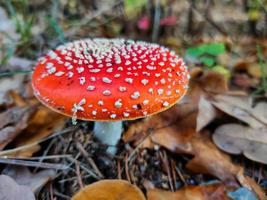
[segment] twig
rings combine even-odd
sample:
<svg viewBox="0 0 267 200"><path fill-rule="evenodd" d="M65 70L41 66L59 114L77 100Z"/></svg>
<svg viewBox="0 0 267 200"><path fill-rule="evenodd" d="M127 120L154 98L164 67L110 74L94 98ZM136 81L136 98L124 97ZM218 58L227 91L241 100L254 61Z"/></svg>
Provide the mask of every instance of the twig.
<svg viewBox="0 0 267 200"><path fill-rule="evenodd" d="M3 156L16 153L20 151L24 151L33 147L34 146L46 141L52 138L56 137L65 133L71 132L72 131L76 129L74 128L69 128L62 131L56 132L54 134L47 137L39 141L38 141L28 144L12 149L8 150L0 151L0 156Z"/></svg>
<svg viewBox="0 0 267 200"><path fill-rule="evenodd" d="M50 181L49 187L50 199L53 200L54 200L53 191L53 187L51 182Z"/></svg>
<svg viewBox="0 0 267 200"><path fill-rule="evenodd" d="M65 155L52 155L46 156L30 157L29 158L25 157L25 158L21 157L19 158L21 161L22 160L39 160L41 158L44 160L56 159L61 158L67 158L72 156L69 154ZM7 159L5 158L12 159L18 159L18 158L16 157L2 156L0 156L0 158L4 158Z"/></svg>
<svg viewBox="0 0 267 200"><path fill-rule="evenodd" d="M84 185L82 181L80 169L80 166L78 162L75 162L76 170L77 180L79 185L81 189L85 186Z"/></svg>
<svg viewBox="0 0 267 200"><path fill-rule="evenodd" d="M42 163L31 161L16 159L10 159L4 158L0 158L0 163L5 164L17 165L24 166L35 167L46 168L51 169L64 170L68 168L66 165L58 164L46 163Z"/></svg>
<svg viewBox="0 0 267 200"><path fill-rule="evenodd" d="M148 130L149 133L140 141L142 142L139 142L139 143L131 153L128 158L127 161L127 162L131 163L132 162L132 158L137 152L141 147L147 138L151 136L153 132L152 130Z"/></svg>
<svg viewBox="0 0 267 200"><path fill-rule="evenodd" d="M120 160L118 160L117 165L117 170L118 168L117 172L118 176L118 179L122 179L121 172L121 164Z"/></svg>
<svg viewBox="0 0 267 200"><path fill-rule="evenodd" d="M179 168L177 167L175 167L177 173L180 178L184 184L186 187L187 185L187 184L184 177L181 172Z"/></svg>
<svg viewBox="0 0 267 200"><path fill-rule="evenodd" d="M173 177L173 182L175 190L177 188L176 177L175 164L174 160L171 159L171 173Z"/></svg>
<svg viewBox="0 0 267 200"><path fill-rule="evenodd" d="M54 191L54 194L59 197L64 199L69 200L72 198L68 196L63 194L56 191Z"/></svg>
<svg viewBox="0 0 267 200"><path fill-rule="evenodd" d="M128 161L128 157L126 153L125 158L125 169L126 177L129 182L131 182L131 178L129 174L129 170Z"/></svg>
<svg viewBox="0 0 267 200"><path fill-rule="evenodd" d="M171 190L172 191L174 191L174 187L172 181L170 169L168 160L167 155L165 151L162 152L164 153L160 152L160 154L159 154L164 166L165 166L165 167L167 171L167 175L169 183Z"/></svg>
<svg viewBox="0 0 267 200"><path fill-rule="evenodd" d="M101 178L104 178L104 175L101 173L93 159L92 159L88 153L81 144L80 142L76 141L76 146L80 151L87 161L95 171L97 175Z"/></svg>

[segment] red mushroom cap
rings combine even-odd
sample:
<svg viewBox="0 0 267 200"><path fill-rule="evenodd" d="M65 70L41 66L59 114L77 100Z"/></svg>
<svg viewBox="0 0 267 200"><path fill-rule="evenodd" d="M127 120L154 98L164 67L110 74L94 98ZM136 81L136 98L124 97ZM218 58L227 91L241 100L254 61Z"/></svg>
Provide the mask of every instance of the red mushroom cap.
<svg viewBox="0 0 267 200"><path fill-rule="evenodd" d="M154 44L143 42L135 42L131 40L115 39L105 39L97 38L76 41L60 46L54 51L51 51L38 62L32 77L32 83L36 97L44 104L57 111L63 114L85 120L102 121L109 121L134 119L144 117L165 110L177 102L186 92L189 79L189 75L186 67L182 59L173 52L164 47Z"/></svg>

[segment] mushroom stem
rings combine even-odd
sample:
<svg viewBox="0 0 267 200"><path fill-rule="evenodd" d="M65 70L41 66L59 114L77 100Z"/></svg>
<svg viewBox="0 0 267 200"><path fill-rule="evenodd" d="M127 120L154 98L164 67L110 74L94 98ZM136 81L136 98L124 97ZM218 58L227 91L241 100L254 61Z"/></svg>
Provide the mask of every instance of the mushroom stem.
<svg viewBox="0 0 267 200"><path fill-rule="evenodd" d="M104 144L108 145L107 152L113 155L115 155L117 150L116 146L121 137L122 131L122 121L108 122L102 122L98 121L100 122L95 122L94 129L94 133L97 139L101 141Z"/></svg>

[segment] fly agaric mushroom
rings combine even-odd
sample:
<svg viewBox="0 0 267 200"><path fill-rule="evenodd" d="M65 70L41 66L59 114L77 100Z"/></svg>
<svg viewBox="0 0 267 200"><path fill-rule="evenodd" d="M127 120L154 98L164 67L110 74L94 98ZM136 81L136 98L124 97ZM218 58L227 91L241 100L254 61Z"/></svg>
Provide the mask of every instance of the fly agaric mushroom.
<svg viewBox="0 0 267 200"><path fill-rule="evenodd" d="M186 92L189 79L189 74L183 60L177 56L174 52L164 47L154 44L143 42L136 42L132 40L116 39L105 39L98 38L75 41L59 46L55 51L51 50L48 54L39 60L32 77L32 83L35 95L42 103L54 110L68 116L72 116L74 120L78 119L95 121L94 132L96 137L105 144L109 145L108 152L112 153L116 153L116 145L121 137L122 129L122 120L131 120L148 116L166 110L179 101Z"/></svg>
<svg viewBox="0 0 267 200"><path fill-rule="evenodd" d="M145 200L144 194L142 192L139 188L135 186L130 184L128 181L122 180L102 180L87 186L79 191L72 199L73 200L119 200L117 199L124 200Z"/></svg>

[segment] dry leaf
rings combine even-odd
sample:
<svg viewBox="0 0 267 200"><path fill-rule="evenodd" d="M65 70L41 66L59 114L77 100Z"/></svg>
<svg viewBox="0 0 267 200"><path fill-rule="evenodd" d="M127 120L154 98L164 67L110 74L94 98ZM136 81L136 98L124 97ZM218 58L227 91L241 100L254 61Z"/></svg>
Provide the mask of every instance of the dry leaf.
<svg viewBox="0 0 267 200"><path fill-rule="evenodd" d="M0 175L0 199L3 200L35 200L35 199L34 195L29 187L25 186L18 185L14 180L9 177L5 175Z"/></svg>
<svg viewBox="0 0 267 200"><path fill-rule="evenodd" d="M191 144L193 148L193 152L194 158L187 163L186 167L192 171L198 173L210 174L222 180L230 183L230 182L234 183L236 179L236 175L242 168L239 166L232 163L230 157L227 155L221 152L211 141L209 137L201 136L197 136L199 137L196 137L191 140Z"/></svg>
<svg viewBox="0 0 267 200"><path fill-rule="evenodd" d="M232 116L250 125L251 127L256 128L264 127L266 125L259 119L263 119L261 118L267 114L258 114L257 112L253 111L252 103L252 99L247 96L229 95L216 95L213 100L212 103L215 107ZM260 113L265 112L263 109Z"/></svg>
<svg viewBox="0 0 267 200"><path fill-rule="evenodd" d="M148 190L147 194L148 200L209 200L213 199L220 200L229 200L231 199L227 197L226 190L225 186L221 184L212 184L214 185L200 186L188 186L176 191L177 192L171 192L158 189L154 189Z"/></svg>
<svg viewBox="0 0 267 200"><path fill-rule="evenodd" d="M153 132L148 138L149 142L144 142L144 144L150 144L142 147L152 147L152 144L158 144L176 153L185 153L195 156L186 166L194 172L210 174L224 181L236 182L236 173L240 170L240 167L232 163L229 156L220 151L210 140L210 138L196 132L196 123L197 111L193 110L185 111L187 110L184 105L179 105L168 110L163 113L156 116L140 122L132 126L125 134L124 140L126 138L130 141L144 137L149 132L148 130ZM167 120L171 118L177 120L168 126L167 124ZM152 125L159 124L165 124L165 126L160 127ZM134 130L134 126L140 128ZM161 118L162 114L165 117Z"/></svg>
<svg viewBox="0 0 267 200"><path fill-rule="evenodd" d="M22 132L22 130L26 128L28 124L27 122L32 112L32 110L26 108L22 108L14 107L0 114L0 150L1 150L8 144L18 135Z"/></svg>
<svg viewBox="0 0 267 200"><path fill-rule="evenodd" d="M23 132L14 142L18 148L19 147L28 144L33 143L42 139L57 131L61 130L65 125L65 121L66 117L58 113L57 113L46 107L41 105L37 109L37 110L28 123L30 124L28 126ZM22 157L31 157L33 153L37 152L40 148L40 147L41 146L37 145L31 148L27 148L26 150L18 152L17 151L15 155L11 155L9 156Z"/></svg>
<svg viewBox="0 0 267 200"><path fill-rule="evenodd" d="M72 199L73 200L126 200L145 200L144 194L142 192L139 188L134 185L131 185L128 181L122 180L102 180L97 182L96 182L87 186L79 191Z"/></svg>
<svg viewBox="0 0 267 200"><path fill-rule="evenodd" d="M201 130L216 118L217 114L216 110L210 101L203 95L201 95L198 106L197 126L196 129L198 131L200 131Z"/></svg>
<svg viewBox="0 0 267 200"><path fill-rule="evenodd" d="M23 83L26 77L24 74L18 74L16 75L12 76L14 77L2 78L0 80L0 92L6 93L7 92L11 90L15 90L20 88L23 87Z"/></svg>
<svg viewBox="0 0 267 200"><path fill-rule="evenodd" d="M216 129L213 135L213 139L217 146L223 150L229 153L235 154L239 154L243 153L246 157L252 160L267 164L267 155L266 157L267 151L267 127L254 129L252 128L237 124L226 124L221 126Z"/></svg>
<svg viewBox="0 0 267 200"><path fill-rule="evenodd" d="M17 167L13 166L9 166L5 168L2 173L14 179L18 184L22 185L27 186L35 193L39 191L46 183L54 178L55 178L56 174L55 170L50 169L48 170L43 170L33 174L33 173L30 172L28 168L19 166Z"/></svg>

